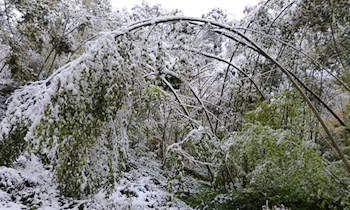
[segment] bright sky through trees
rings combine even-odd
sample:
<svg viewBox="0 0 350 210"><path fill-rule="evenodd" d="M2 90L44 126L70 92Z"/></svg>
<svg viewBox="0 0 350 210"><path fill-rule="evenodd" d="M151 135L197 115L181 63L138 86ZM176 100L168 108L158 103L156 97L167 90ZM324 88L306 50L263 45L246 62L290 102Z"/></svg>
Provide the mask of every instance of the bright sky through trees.
<svg viewBox="0 0 350 210"><path fill-rule="evenodd" d="M252 6L257 4L260 0L175 0L177 1L171 0L147 0L147 2L152 5L157 4L161 4L164 8L169 10L174 9L180 9L185 15L199 17L203 14L208 12L213 8L220 8L227 12L231 17L238 19L242 18L244 9L247 6ZM123 8L125 7L130 9L136 4L141 4L142 0L129 0L125 1L117 0L111 0L112 4L114 8Z"/></svg>

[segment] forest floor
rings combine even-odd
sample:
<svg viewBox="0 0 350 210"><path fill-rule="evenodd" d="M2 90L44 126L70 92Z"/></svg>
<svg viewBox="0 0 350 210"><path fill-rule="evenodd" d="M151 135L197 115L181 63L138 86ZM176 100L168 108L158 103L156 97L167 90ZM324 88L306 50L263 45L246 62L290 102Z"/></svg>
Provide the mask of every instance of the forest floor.
<svg viewBox="0 0 350 210"><path fill-rule="evenodd" d="M54 174L50 168L46 168L35 155L21 155L12 168L4 167L0 167L0 209L5 209L9 210L18 209L80 209L131 209L135 210L140 209L193 209L174 196L174 195L166 191L168 181L164 172L161 168L161 164L146 158L135 158L135 161L128 162L129 167L129 171L122 173L112 193L108 196L102 191L84 200L76 200L60 195L55 182L55 178Z"/></svg>

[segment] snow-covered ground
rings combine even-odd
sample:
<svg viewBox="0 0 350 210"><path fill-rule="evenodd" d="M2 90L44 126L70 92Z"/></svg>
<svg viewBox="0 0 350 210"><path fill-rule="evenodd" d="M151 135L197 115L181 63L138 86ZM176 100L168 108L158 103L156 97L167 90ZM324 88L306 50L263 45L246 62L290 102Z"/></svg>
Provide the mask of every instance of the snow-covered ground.
<svg viewBox="0 0 350 210"><path fill-rule="evenodd" d="M54 174L49 168L45 168L38 158L33 155L22 155L17 160L13 168L0 167L0 209L6 209L10 210L21 209L99 209L131 209L135 210L140 209L192 209L181 201L173 197L171 193L165 191L167 180L160 167L159 163L152 161L147 158L139 158L134 161L129 162L131 170L122 174L116 184L114 192L107 197L105 192L100 192L93 196L84 200L75 200L61 196L58 191L55 181Z"/></svg>

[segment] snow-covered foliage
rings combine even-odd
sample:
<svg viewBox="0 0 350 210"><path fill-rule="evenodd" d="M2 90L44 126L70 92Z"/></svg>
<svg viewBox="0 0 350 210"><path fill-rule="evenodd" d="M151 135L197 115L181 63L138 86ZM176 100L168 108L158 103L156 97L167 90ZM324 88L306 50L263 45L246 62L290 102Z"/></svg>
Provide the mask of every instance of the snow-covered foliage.
<svg viewBox="0 0 350 210"><path fill-rule="evenodd" d="M125 10L111 12L108 0L70 1L35 0L31 1L0 1L0 22L3 27L0 31L0 105L4 115L0 124L0 208L85 209L191 209L183 201L197 209L257 209L272 206L284 208L283 204L292 208L323 209L349 207L349 180L345 170L350 171L349 129L348 86L349 77L346 70L349 66L347 34L347 1L324 2L325 8L319 2L271 0L260 3L257 7L246 9L247 16L239 22L230 20L221 9L213 9L201 19L181 16L181 11L166 11L159 6L150 6L144 2L129 12Z"/></svg>
<svg viewBox="0 0 350 210"><path fill-rule="evenodd" d="M3 138L7 139L11 133L18 132L19 128L27 130L24 138L30 145L31 150L48 160L57 169L58 181L61 190L72 196L88 195L96 191L99 187L113 185L113 183L107 183L108 178L112 180L127 157L128 143L125 127L127 118L128 96L138 81L137 77L140 76L139 70L131 65L129 58L131 54L132 44L125 42L115 43L114 36L104 34L91 44L90 50L76 60L57 70L54 75L45 80L30 84L16 91L14 95L10 98L6 116L2 123L1 129Z"/></svg>
<svg viewBox="0 0 350 210"><path fill-rule="evenodd" d="M102 190L90 197L80 200L74 200L71 198L62 196L59 191L55 182L55 176L53 172L42 164L38 157L31 155L21 155L15 162L13 168L0 167L0 209L7 209L82 209L152 209L156 208L161 209L192 209L179 200L173 197L172 194L165 191L165 187L167 182L166 174L161 170L159 163L143 158L135 159L128 163L129 170L120 174L120 176L112 192L108 193Z"/></svg>
<svg viewBox="0 0 350 210"><path fill-rule="evenodd" d="M68 206L73 204L73 201L68 199L66 200L62 199L57 190L56 184L52 181L54 176L49 170L49 168L44 167L39 158L33 155L21 155L15 162L13 168L0 167L0 192L2 195L0 201L0 207L6 209L20 209L39 208L44 209L49 208L56 209L62 206Z"/></svg>

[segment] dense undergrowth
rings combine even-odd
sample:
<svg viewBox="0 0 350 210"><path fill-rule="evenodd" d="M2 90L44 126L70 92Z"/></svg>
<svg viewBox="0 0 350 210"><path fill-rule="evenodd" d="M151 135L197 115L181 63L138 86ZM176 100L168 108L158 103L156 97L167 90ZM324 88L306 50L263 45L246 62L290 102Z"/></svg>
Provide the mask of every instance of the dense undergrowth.
<svg viewBox="0 0 350 210"><path fill-rule="evenodd" d="M0 126L0 208L35 209L265 209L273 208L304 209L350 209L350 183L348 167L350 152L349 66L349 1L267 1L247 10L245 18L239 21L230 20L222 10L214 9L201 18L184 17L179 11L168 12L157 6L152 7L144 3L130 11L110 11L107 1L74 1L77 6L72 6L70 1L0 1L0 21L4 28L0 29L0 98L6 98Z"/></svg>

